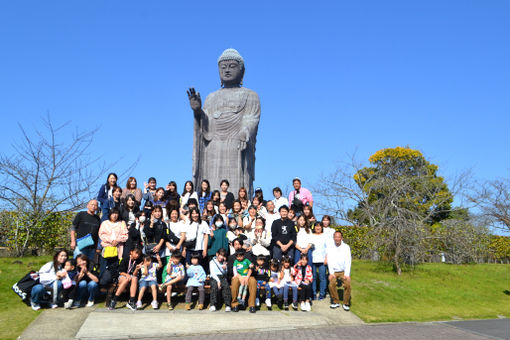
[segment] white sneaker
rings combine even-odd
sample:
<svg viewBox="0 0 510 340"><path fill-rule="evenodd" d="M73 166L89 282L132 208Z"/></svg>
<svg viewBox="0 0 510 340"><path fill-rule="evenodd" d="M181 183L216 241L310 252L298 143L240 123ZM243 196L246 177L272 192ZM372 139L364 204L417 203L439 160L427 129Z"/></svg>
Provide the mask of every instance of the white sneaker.
<svg viewBox="0 0 510 340"><path fill-rule="evenodd" d="M56 304L52 304L50 305L51 309L55 309L58 308L58 305Z"/></svg>
<svg viewBox="0 0 510 340"><path fill-rule="evenodd" d="M231 307L230 306L226 306L225 308L225 312L231 312Z"/></svg>
<svg viewBox="0 0 510 340"><path fill-rule="evenodd" d="M301 301L300 307L301 311L307 311L306 309L306 305L304 301L302 303Z"/></svg>
<svg viewBox="0 0 510 340"><path fill-rule="evenodd" d="M136 303L136 308L138 309L142 308L142 303L139 299Z"/></svg>
<svg viewBox="0 0 510 340"><path fill-rule="evenodd" d="M172 292L171 297L174 297L178 295L178 293L176 292Z"/></svg>
<svg viewBox="0 0 510 340"><path fill-rule="evenodd" d="M41 307L40 305L33 302L31 302L31 308L35 311L39 310Z"/></svg>
<svg viewBox="0 0 510 340"><path fill-rule="evenodd" d="M88 301L86 305L86 307L90 307L94 306L94 301Z"/></svg>
<svg viewBox="0 0 510 340"><path fill-rule="evenodd" d="M69 299L68 301L64 303L64 308L67 309L71 309L73 304L73 299Z"/></svg>
<svg viewBox="0 0 510 340"><path fill-rule="evenodd" d="M272 306L271 299L269 298L268 297L265 301L266 306L269 308Z"/></svg>
<svg viewBox="0 0 510 340"><path fill-rule="evenodd" d="M214 312L216 311L216 307L213 305L211 305L209 309L209 311Z"/></svg>
<svg viewBox="0 0 510 340"><path fill-rule="evenodd" d="M306 309L308 312L311 311L311 307L310 302L306 302L305 305Z"/></svg>
<svg viewBox="0 0 510 340"><path fill-rule="evenodd" d="M258 307L260 306L260 302L259 298L256 298L256 303L255 301L256 307Z"/></svg>
<svg viewBox="0 0 510 340"><path fill-rule="evenodd" d="M158 309L158 302L154 300L151 302L151 305L153 309Z"/></svg>
<svg viewBox="0 0 510 340"><path fill-rule="evenodd" d="M331 309L336 309L336 308L340 307L340 304L336 303L332 303L330 306Z"/></svg>
<svg viewBox="0 0 510 340"><path fill-rule="evenodd" d="M350 309L350 307L348 305L344 304L343 303L342 307L345 311L349 311Z"/></svg>

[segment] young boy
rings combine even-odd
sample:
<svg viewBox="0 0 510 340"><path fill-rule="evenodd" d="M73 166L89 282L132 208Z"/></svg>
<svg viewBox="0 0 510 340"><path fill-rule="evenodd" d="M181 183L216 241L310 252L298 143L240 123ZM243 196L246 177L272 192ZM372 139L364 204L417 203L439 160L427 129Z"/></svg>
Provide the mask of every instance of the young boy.
<svg viewBox="0 0 510 340"><path fill-rule="evenodd" d="M158 309L157 294L157 271L163 267L161 259L158 253L156 256L158 263L153 263L151 255L146 255L144 258L143 264L141 267L141 277L139 281L139 291L138 300L136 304L136 308L139 309L142 307L142 299L144 294L147 287L150 287L152 294L153 299L151 305L153 309Z"/></svg>
<svg viewBox="0 0 510 340"><path fill-rule="evenodd" d="M65 264L64 268L66 272L66 277L62 280L63 290L63 294L64 308L68 309L72 308L76 293L76 283L75 278L77 274L76 267L76 261L73 259L68 259Z"/></svg>
<svg viewBox="0 0 510 340"><path fill-rule="evenodd" d="M248 288L248 276L251 276L252 269L253 265L249 260L245 258L245 250L242 248L237 250L236 255L236 260L234 261L233 270L234 278L237 277L239 278L240 286L238 296L237 298L240 305L244 306L247 294Z"/></svg>
<svg viewBox="0 0 510 340"><path fill-rule="evenodd" d="M129 285L130 289L130 298L128 303L126 307L132 310L136 309L135 301L138 282L138 274L140 270L142 263L142 251L138 248L134 248L129 252L129 257L122 260L119 265L119 270L118 287L108 305L109 310L115 309L116 303L118 298L124 291Z"/></svg>
<svg viewBox="0 0 510 340"><path fill-rule="evenodd" d="M211 260L209 265L211 281L210 282L211 289L210 290L210 311L216 311L217 297L219 288L222 292L222 296L226 306L225 309L226 313L231 311L231 292L227 278L227 266L226 251L224 248L220 248L217 252L215 257Z"/></svg>
<svg viewBox="0 0 510 340"><path fill-rule="evenodd" d="M180 252L174 252L171 257L170 261L167 265L167 274L165 282L161 284L159 288L162 293L166 290L167 298L167 304L169 310L173 310L173 307L171 303L172 288L179 284L183 280L185 275L184 266L180 263L182 256Z"/></svg>
<svg viewBox="0 0 510 340"><path fill-rule="evenodd" d="M269 271L266 266L265 261L265 256L259 255L256 260L255 273L255 278L257 282L257 289L256 306L259 307L260 305L260 295L261 287L264 287L266 296L265 303L269 310L271 307L271 292L268 281L269 281Z"/></svg>
<svg viewBox="0 0 510 340"><path fill-rule="evenodd" d="M206 273L201 265L199 265L200 255L197 253L192 253L191 258L191 265L187 264L187 268L186 272L188 279L186 286L187 287L186 291L185 302L186 302L185 309L190 311L191 307L190 305L191 303L192 293L195 287L197 288L199 293L199 300L198 309L203 310L205 297L204 285L206 277Z"/></svg>
<svg viewBox="0 0 510 340"><path fill-rule="evenodd" d="M292 275L294 276L294 281L297 286L302 289L298 290L299 300L301 303L301 310L306 312L311 311L310 299L312 295L313 272L311 267L308 263L308 259L307 254L301 254L300 260L296 263L292 271Z"/></svg>

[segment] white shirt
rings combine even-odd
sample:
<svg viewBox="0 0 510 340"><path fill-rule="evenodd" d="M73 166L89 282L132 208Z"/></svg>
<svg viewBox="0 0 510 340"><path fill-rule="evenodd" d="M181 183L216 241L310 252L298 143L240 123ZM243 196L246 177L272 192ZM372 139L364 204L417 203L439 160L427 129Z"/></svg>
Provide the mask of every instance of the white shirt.
<svg viewBox="0 0 510 340"><path fill-rule="evenodd" d="M267 210L262 217L265 219L265 230L269 232L271 232L272 223L276 220L281 218L279 213L278 212L270 213Z"/></svg>
<svg viewBox="0 0 510 340"><path fill-rule="evenodd" d="M344 276L350 276L351 264L351 253L350 248L347 244L342 241L339 247L334 243L327 248L327 261L329 273L332 274L336 272L344 272Z"/></svg>
<svg viewBox="0 0 510 340"><path fill-rule="evenodd" d="M296 243L296 245L300 247L301 248L306 248L308 245L313 243L312 239L312 235L311 230L308 234L306 231L304 227L302 228L300 228L297 234Z"/></svg>
<svg viewBox="0 0 510 340"><path fill-rule="evenodd" d="M182 207L186 204L187 204L189 199L191 198L195 198L198 204L198 202L199 202L197 193L195 192L191 193L191 195L188 191L185 195L181 196L181 207Z"/></svg>
<svg viewBox="0 0 510 340"><path fill-rule="evenodd" d="M198 251L203 250L203 243L205 234L210 234L210 228L206 222L202 221L200 225L196 222L188 223L184 224L185 231L186 235L186 240L191 241L196 239L196 243L194 251Z"/></svg>
<svg viewBox="0 0 510 340"><path fill-rule="evenodd" d="M279 208L284 205L287 205L285 206L289 207L289 203L287 198L282 196L280 198L276 199L277 198L273 199L273 200L275 207L275 211L279 211Z"/></svg>
<svg viewBox="0 0 510 340"><path fill-rule="evenodd" d="M315 263L324 263L325 258L328 244L328 236L323 233L318 234L314 233L311 238L314 248L312 252L312 262Z"/></svg>

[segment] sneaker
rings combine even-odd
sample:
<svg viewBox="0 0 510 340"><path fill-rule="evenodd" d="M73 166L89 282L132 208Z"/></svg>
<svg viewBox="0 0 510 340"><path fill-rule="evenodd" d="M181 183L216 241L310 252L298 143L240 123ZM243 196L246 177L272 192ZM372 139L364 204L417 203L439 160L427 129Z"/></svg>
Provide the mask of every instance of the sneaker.
<svg viewBox="0 0 510 340"><path fill-rule="evenodd" d="M250 307L249 310L250 313L256 313L256 308L254 307Z"/></svg>
<svg viewBox="0 0 510 340"><path fill-rule="evenodd" d="M216 311L216 307L213 305L211 305L209 309L210 312L215 312Z"/></svg>
<svg viewBox="0 0 510 340"><path fill-rule="evenodd" d="M136 310L136 305L134 301L129 301L126 305L127 308L134 311Z"/></svg>
<svg viewBox="0 0 510 340"><path fill-rule="evenodd" d="M94 301L88 301L86 305L86 307L93 307L94 305Z"/></svg>
<svg viewBox="0 0 510 340"><path fill-rule="evenodd" d="M340 304L336 303L332 303L330 306L331 309L336 309L336 308L340 307Z"/></svg>
<svg viewBox="0 0 510 340"><path fill-rule="evenodd" d="M31 308L35 311L39 310L41 307L40 305L33 302L31 302Z"/></svg>
<svg viewBox="0 0 510 340"><path fill-rule="evenodd" d="M203 304L199 304L198 306L198 310L203 310L204 309L204 305Z"/></svg>
<svg viewBox="0 0 510 340"><path fill-rule="evenodd" d="M272 305L270 297L269 299L268 297L265 301L266 306L269 308L271 308Z"/></svg>
<svg viewBox="0 0 510 340"><path fill-rule="evenodd" d="M171 310L169 311L174 310L174 308L171 303L169 304L168 305L168 310Z"/></svg>
<svg viewBox="0 0 510 340"><path fill-rule="evenodd" d="M342 307L345 311L349 311L350 310L350 306L349 306L345 304L343 304Z"/></svg>
<svg viewBox="0 0 510 340"><path fill-rule="evenodd" d="M171 295L171 297L174 297L178 295L178 293L176 292L172 292Z"/></svg>
<svg viewBox="0 0 510 340"><path fill-rule="evenodd" d="M71 309L73 304L73 299L69 299L68 301L64 303L64 308L67 309Z"/></svg>
<svg viewBox="0 0 510 340"><path fill-rule="evenodd" d="M185 309L189 311L190 309L191 311L191 307L190 303L186 303L185 308Z"/></svg>
<svg viewBox="0 0 510 340"><path fill-rule="evenodd" d="M160 285L159 286L159 290L161 293L165 293L164 292L166 289L166 285L162 284Z"/></svg>
<svg viewBox="0 0 510 340"><path fill-rule="evenodd" d="M233 312L239 312L239 305L235 305L237 306L233 307Z"/></svg>
<svg viewBox="0 0 510 340"><path fill-rule="evenodd" d="M58 305L56 304L52 304L50 305L51 309L55 309L58 308Z"/></svg>
<svg viewBox="0 0 510 340"><path fill-rule="evenodd" d="M305 303L306 311L309 311L307 312L311 311L311 306L310 302L307 302Z"/></svg>
<svg viewBox="0 0 510 340"><path fill-rule="evenodd" d="M158 307L158 302L154 300L151 302L151 307L154 309L158 309L159 305Z"/></svg>
<svg viewBox="0 0 510 340"><path fill-rule="evenodd" d="M298 306L296 302L293 302L291 306L292 306L293 309L297 311L298 310Z"/></svg>
<svg viewBox="0 0 510 340"><path fill-rule="evenodd" d="M141 309L142 307L142 303L139 299L136 303L136 309Z"/></svg>
<svg viewBox="0 0 510 340"><path fill-rule="evenodd" d="M289 310L289 306L288 303L284 302L284 310L288 311Z"/></svg>
<svg viewBox="0 0 510 340"><path fill-rule="evenodd" d="M231 312L231 307L230 306L226 306L225 308L225 312Z"/></svg>
<svg viewBox="0 0 510 340"><path fill-rule="evenodd" d="M109 310L114 310L116 306L116 301L115 299L111 299L110 303L108 307Z"/></svg>
<svg viewBox="0 0 510 340"><path fill-rule="evenodd" d="M255 304L257 308L258 307L260 306L260 300L257 296Z"/></svg>
<svg viewBox="0 0 510 340"><path fill-rule="evenodd" d="M301 301L300 307L301 311L307 311L306 309L306 305L304 301L302 303Z"/></svg>

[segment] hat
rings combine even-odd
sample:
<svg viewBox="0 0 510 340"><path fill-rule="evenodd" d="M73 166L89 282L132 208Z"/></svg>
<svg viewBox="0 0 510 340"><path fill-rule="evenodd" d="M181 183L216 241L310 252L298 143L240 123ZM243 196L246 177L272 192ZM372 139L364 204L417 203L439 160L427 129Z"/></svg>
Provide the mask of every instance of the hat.
<svg viewBox="0 0 510 340"><path fill-rule="evenodd" d="M260 192L258 191L262 192L262 188L258 187L255 189L255 192Z"/></svg>
<svg viewBox="0 0 510 340"><path fill-rule="evenodd" d="M298 177L294 177L292 182L296 181L296 180L300 182L301 184L301 179Z"/></svg>

